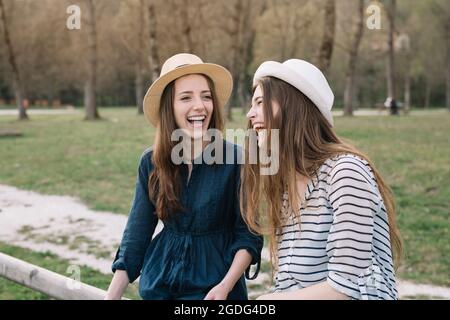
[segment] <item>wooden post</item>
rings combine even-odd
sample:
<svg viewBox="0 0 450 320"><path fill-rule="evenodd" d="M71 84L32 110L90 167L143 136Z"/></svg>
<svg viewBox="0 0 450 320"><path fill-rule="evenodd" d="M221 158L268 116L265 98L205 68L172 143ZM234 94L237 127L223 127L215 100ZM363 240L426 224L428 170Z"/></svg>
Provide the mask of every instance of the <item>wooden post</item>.
<svg viewBox="0 0 450 320"><path fill-rule="evenodd" d="M103 300L107 292L100 289L74 280L74 279L67 277L37 266L15 258L0 252L0 276L47 295L53 298L64 300Z"/></svg>

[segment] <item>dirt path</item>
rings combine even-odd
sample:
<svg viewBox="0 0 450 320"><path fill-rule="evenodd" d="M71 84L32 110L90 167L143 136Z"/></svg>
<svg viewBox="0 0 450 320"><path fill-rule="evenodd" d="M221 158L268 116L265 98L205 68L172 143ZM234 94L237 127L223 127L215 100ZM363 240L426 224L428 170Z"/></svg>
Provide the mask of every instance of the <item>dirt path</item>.
<svg viewBox="0 0 450 320"><path fill-rule="evenodd" d="M49 251L76 264L83 264L105 273L110 273L111 263L120 240L126 223L126 216L107 212L92 211L77 199L66 196L48 196L29 191L25 191L5 185L0 185L0 241L41 252ZM398 284L399 293L401 297L422 295L450 299L450 288L416 284L400 280ZM254 297L261 291L267 290L270 286L270 278L268 274L261 274L257 280L251 282L249 289L250 297ZM268 252L263 250L263 259L268 259ZM158 233L162 228L162 224L159 224L157 229Z"/></svg>

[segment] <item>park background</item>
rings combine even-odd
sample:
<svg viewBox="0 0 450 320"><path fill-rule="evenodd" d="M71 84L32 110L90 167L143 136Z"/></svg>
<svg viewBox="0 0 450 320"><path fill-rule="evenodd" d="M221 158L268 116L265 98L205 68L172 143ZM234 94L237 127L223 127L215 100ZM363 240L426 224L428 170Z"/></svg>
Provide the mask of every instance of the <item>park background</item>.
<svg viewBox="0 0 450 320"><path fill-rule="evenodd" d="M112 275L109 269L122 233L133 195L137 164L142 151L153 143L154 131L142 115L142 99L148 87L158 75L163 61L175 53L189 52L199 55L204 61L221 64L231 70L235 85L232 99L226 107L227 128L246 128L245 114L249 107L252 75L260 63L266 60L282 61L296 57L312 62L324 71L335 94L334 114L337 133L352 142L372 159L393 190L396 198L399 225L406 251L397 276L403 281L402 298L421 299L450 298L450 137L450 3L446 0L225 0L0 0L0 252L4 253L67 276L73 276L70 266L77 266L83 282L106 290ZM0 299L48 299L48 296L0 277ZM269 262L263 261L261 275L255 283L248 282L251 298L271 287ZM384 105L387 97L394 97L399 107L397 116ZM127 297L138 298L136 284L127 291Z"/></svg>

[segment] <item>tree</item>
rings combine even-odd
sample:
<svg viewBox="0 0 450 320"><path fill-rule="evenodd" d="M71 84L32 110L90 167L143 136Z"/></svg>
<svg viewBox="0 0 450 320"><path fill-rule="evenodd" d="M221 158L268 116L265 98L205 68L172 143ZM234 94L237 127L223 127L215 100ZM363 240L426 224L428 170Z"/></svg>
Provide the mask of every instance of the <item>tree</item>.
<svg viewBox="0 0 450 320"><path fill-rule="evenodd" d="M159 60L159 55L157 37L157 23L155 9L155 0L149 0L148 5L148 10L149 32L149 53L148 57L151 70L151 80L152 82L158 78L160 73Z"/></svg>
<svg viewBox="0 0 450 320"><path fill-rule="evenodd" d="M230 17L231 19L231 28L228 29L228 34L232 39L230 51L231 53L231 60L230 71L232 75L234 84L233 93L230 100L234 100L237 94L237 88L236 84L239 83L240 72L242 68L242 58L244 42L245 42L244 36L246 32L245 28L244 28L250 6L248 0L244 3L240 0L235 0L232 13ZM226 118L230 121L232 121L231 103L227 103L225 107L225 112Z"/></svg>
<svg viewBox="0 0 450 320"><path fill-rule="evenodd" d="M364 0L358 0L358 19L356 25L352 43L350 48L348 64L346 73L346 77L344 97L344 115L349 116L353 115L353 94L354 86L355 72L358 56L358 51L361 41L363 35L364 23Z"/></svg>
<svg viewBox="0 0 450 320"><path fill-rule="evenodd" d="M333 52L335 31L336 17L336 5L335 0L326 0L325 8L324 27L322 41L321 45L319 49L318 58L318 67L326 74L330 66Z"/></svg>
<svg viewBox="0 0 450 320"><path fill-rule="evenodd" d="M135 65L136 71L136 77L135 81L136 89L136 101L138 110L138 114L143 114L143 109L144 87L144 74L145 69L144 64L144 52L145 48L144 39L145 17L145 0L140 0L140 7L138 20L139 22L137 43L138 41L138 50L137 57Z"/></svg>
<svg viewBox="0 0 450 320"><path fill-rule="evenodd" d="M391 99L392 103L391 104L390 111L393 116L399 113L396 106L397 95L396 97L396 85L395 62L395 58L394 37L395 29L396 7L396 0L389 0L387 11L388 27L388 53L387 76L387 83L388 95Z"/></svg>
<svg viewBox="0 0 450 320"><path fill-rule="evenodd" d="M19 113L19 120L24 120L28 119L28 115L24 106L24 101L23 88L21 79L16 61L13 45L12 45L9 33L7 16L3 0L0 0L0 21L2 22L4 38L8 53L8 59L10 67L12 72L13 82L14 91Z"/></svg>
<svg viewBox="0 0 450 320"><path fill-rule="evenodd" d="M446 34L445 38L446 46L446 106L448 111L450 112L450 19L447 19L446 22L445 30Z"/></svg>
<svg viewBox="0 0 450 320"><path fill-rule="evenodd" d="M247 87L247 80L250 64L253 60L253 56L257 26L256 21L257 17L263 15L267 8L267 2L265 0L261 1L248 1L243 12L243 29L245 33L243 40L243 45L241 48L241 61L240 72L238 77L237 92L238 100L244 114L247 112L248 98L247 92L249 91L249 87Z"/></svg>
<svg viewBox="0 0 450 320"><path fill-rule="evenodd" d="M405 114L409 114L411 106L411 57L410 42L410 38L408 34L404 33L398 37L397 42L397 46L401 54L401 57L403 61L404 87L404 100L403 109Z"/></svg>
<svg viewBox="0 0 450 320"><path fill-rule="evenodd" d="M446 106L448 111L450 112L450 23L449 19L447 19L445 29L446 34L445 38L446 46Z"/></svg>
<svg viewBox="0 0 450 320"><path fill-rule="evenodd" d="M438 26L438 30L445 45L445 63L446 101L446 107L449 112L450 110L450 9L447 1L443 0L436 0L431 3L431 10L436 18Z"/></svg>
<svg viewBox="0 0 450 320"><path fill-rule="evenodd" d="M111 34L102 33L106 41L106 46L110 47L114 50L107 50L110 48L103 48L102 58L100 62L113 59L120 63L112 68L108 66L102 66L102 75L105 69L113 69L123 77L134 75L134 96L138 114L143 114L143 100L145 93L145 83L148 77L149 70L147 57L148 51L148 36L147 32L148 28L147 17L147 4L146 0L127 0L121 2L116 15L112 23L108 26L108 30ZM114 33L114 37L110 36Z"/></svg>
<svg viewBox="0 0 450 320"><path fill-rule="evenodd" d="M87 31L88 51L88 67L87 71L88 77L85 86L85 120L95 120L100 118L97 108L96 100L97 82L97 36L95 12L95 8L93 0L86 0L87 9L85 14L86 18Z"/></svg>
<svg viewBox="0 0 450 320"><path fill-rule="evenodd" d="M318 34L322 32L322 28L313 22L318 20L320 13L320 3L315 1L301 0L273 0L267 2L266 6L261 8L261 12L255 9L256 20L255 29L255 43L253 49L253 62L252 66L254 69L258 66L260 62L267 60L284 61L291 58L299 58L310 61L317 58L317 40Z"/></svg>
<svg viewBox="0 0 450 320"><path fill-rule="evenodd" d="M336 105L344 105L346 88L351 73L350 52L355 42L356 8L355 1L335 1L335 14L336 24L333 38L324 36L333 24L325 23L328 0L244 0L238 5L236 1L196 0L186 6L185 0L91 0L95 4L96 52L95 100L97 104L131 105L141 101L147 85L159 76L160 62L175 53L191 50L205 61L221 64L232 71L235 85L233 103L246 107L251 91L252 74L262 62L268 60L282 61L292 58L300 58L318 64L319 47L331 58L326 76L335 91ZM82 1L82 30L69 30L64 27L69 16L63 9L75 2L68 0L61 0L61 5L55 6L53 0L3 0L6 16L9 37L20 83L21 95L36 105L49 105L53 99L57 104L83 105L83 93L91 68L91 41L88 41L87 0ZM396 79L396 99L405 99L405 103L450 106L449 10L448 0L396 0L395 29L393 39ZM373 106L386 99L388 58L388 14L391 0L376 0L369 3L383 4L383 29L365 31L357 52L353 83L353 102ZM1 101L11 100L16 94L16 83L10 61L10 47L4 40L4 22L0 20L0 58L0 89ZM410 54L398 48L402 34L410 38Z"/></svg>
<svg viewBox="0 0 450 320"><path fill-rule="evenodd" d="M192 33L192 24L189 15L189 9L190 7L189 0L183 0L183 2L180 7L181 13L180 11L181 16L182 26L182 31L184 43L183 47L185 52L189 53L193 53L194 51L194 43Z"/></svg>

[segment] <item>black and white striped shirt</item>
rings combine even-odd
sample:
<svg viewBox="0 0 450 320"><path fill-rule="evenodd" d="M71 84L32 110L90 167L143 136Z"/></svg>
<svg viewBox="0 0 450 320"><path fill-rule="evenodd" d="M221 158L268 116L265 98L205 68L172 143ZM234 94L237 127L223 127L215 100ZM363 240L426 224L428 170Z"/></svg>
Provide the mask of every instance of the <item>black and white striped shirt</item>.
<svg viewBox="0 0 450 320"><path fill-rule="evenodd" d="M282 227L278 235L278 253L279 257L275 291L289 291L307 287L325 281L335 289L354 299L398 299L390 244L389 229L387 213L372 170L366 161L354 155L341 155L327 160L308 183L304 202L300 210L300 216L294 213L289 204L288 193L284 193L282 213L283 217Z"/></svg>

